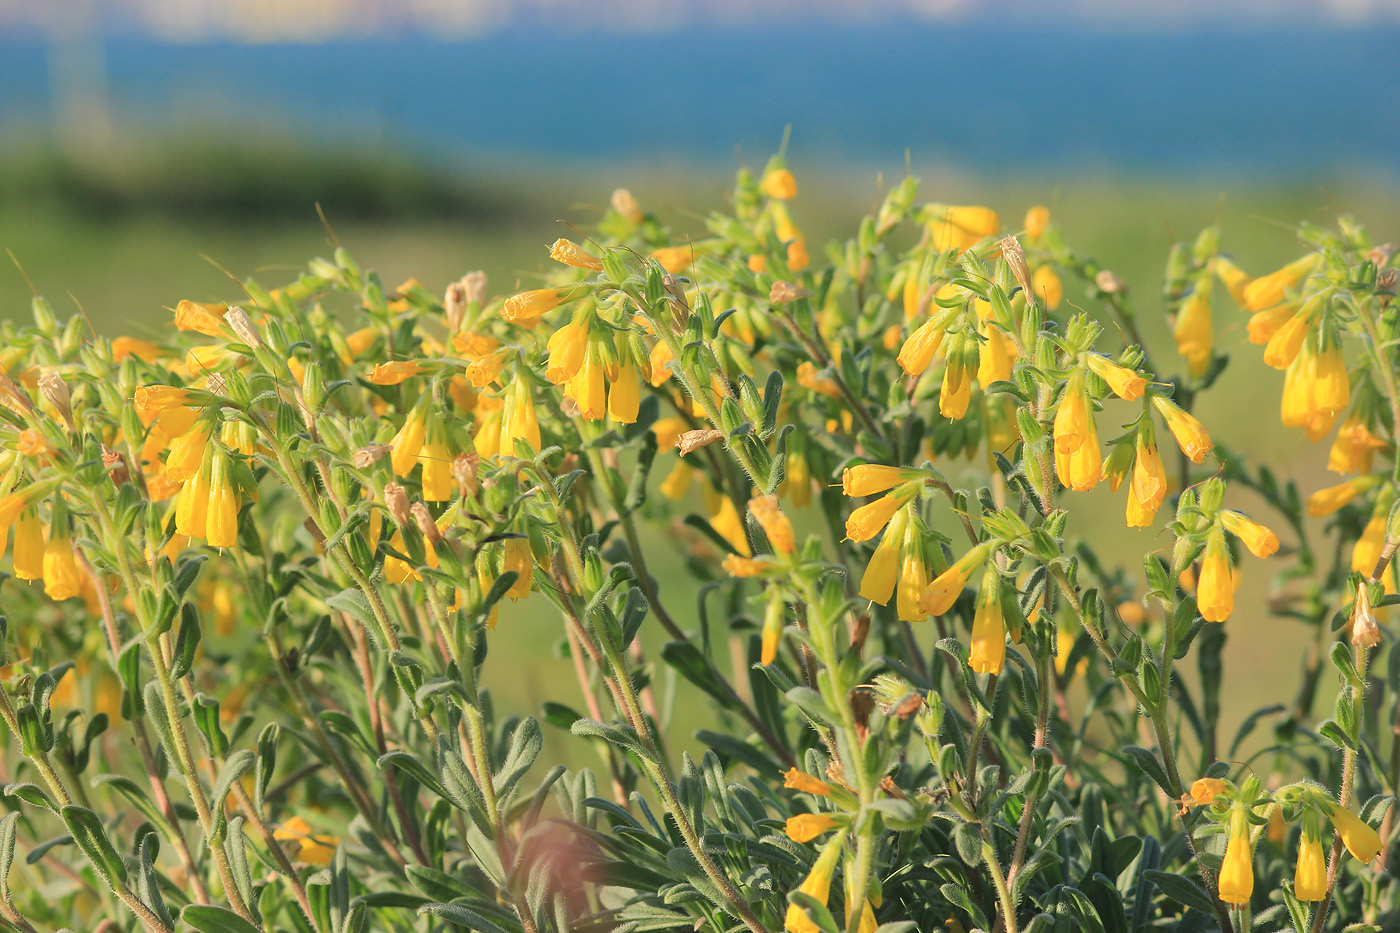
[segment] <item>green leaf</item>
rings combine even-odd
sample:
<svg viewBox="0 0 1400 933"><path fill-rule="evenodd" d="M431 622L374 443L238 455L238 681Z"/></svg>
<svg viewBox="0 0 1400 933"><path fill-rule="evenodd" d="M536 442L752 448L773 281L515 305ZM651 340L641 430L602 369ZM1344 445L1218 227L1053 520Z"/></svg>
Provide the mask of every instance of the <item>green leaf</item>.
<svg viewBox="0 0 1400 933"><path fill-rule="evenodd" d="M229 909L214 905L188 905L181 911L181 919L201 933L258 933L258 928Z"/></svg>
<svg viewBox="0 0 1400 933"><path fill-rule="evenodd" d="M1122 749L1124 753L1131 757L1141 770L1156 783L1170 797L1173 793L1168 777L1154 754L1145 748L1129 744Z"/></svg>
<svg viewBox="0 0 1400 933"><path fill-rule="evenodd" d="M462 905L446 903L429 903L418 908L418 913L436 916L465 927L475 933L507 933L506 930L476 911Z"/></svg>
<svg viewBox="0 0 1400 933"><path fill-rule="evenodd" d="M1214 912L1214 907L1208 894L1196 881L1179 874L1153 870L1143 871L1143 877L1158 887L1166 897L1183 906L1195 908L1210 913Z"/></svg>
<svg viewBox="0 0 1400 933"><path fill-rule="evenodd" d="M60 813L76 844L82 849L97 870L105 876L114 887L126 885L127 871L125 863L112 845L98 816L90 810L73 805L63 806Z"/></svg>
<svg viewBox="0 0 1400 933"><path fill-rule="evenodd" d="M16 840L16 827L21 814L17 810L9 813L0 819L0 900L9 901L8 877L12 866Z"/></svg>

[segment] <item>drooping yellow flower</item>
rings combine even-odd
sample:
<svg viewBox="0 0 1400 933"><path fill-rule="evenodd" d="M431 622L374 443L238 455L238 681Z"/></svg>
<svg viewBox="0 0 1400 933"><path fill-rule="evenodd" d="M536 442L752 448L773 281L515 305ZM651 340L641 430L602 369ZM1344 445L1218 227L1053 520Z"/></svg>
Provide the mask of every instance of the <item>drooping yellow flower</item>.
<svg viewBox="0 0 1400 933"><path fill-rule="evenodd" d="M737 553L744 557L751 557L752 553L743 522L732 499L716 490L707 482L704 487L704 496L710 525Z"/></svg>
<svg viewBox="0 0 1400 933"><path fill-rule="evenodd" d="M922 598L923 608L928 615L940 615L948 611L966 586L972 574L984 564L990 554L992 546L989 542L984 542L973 547L925 588Z"/></svg>
<svg viewBox="0 0 1400 933"><path fill-rule="evenodd" d="M526 323L535 320L559 306L562 299L559 291L550 287L523 292L507 298L502 309L502 316L505 320L515 323Z"/></svg>
<svg viewBox="0 0 1400 933"><path fill-rule="evenodd" d="M1267 345L1289 321L1294 319L1302 302L1292 301L1252 314L1247 324L1248 341L1257 345Z"/></svg>
<svg viewBox="0 0 1400 933"><path fill-rule="evenodd" d="M1278 551L1280 544L1277 534L1270 529L1249 519L1237 511L1223 510L1219 516L1225 529L1240 539L1252 554L1260 558L1267 558Z"/></svg>
<svg viewBox="0 0 1400 933"><path fill-rule="evenodd" d="M1150 525L1165 496L1166 490L1166 478L1164 466L1150 425L1138 433L1127 507L1127 523L1129 527L1146 527Z"/></svg>
<svg viewBox="0 0 1400 933"><path fill-rule="evenodd" d="M1209 530L1197 591L1197 604L1202 616L1206 621L1223 622L1229 617L1233 609L1233 573L1223 531L1217 526Z"/></svg>
<svg viewBox="0 0 1400 933"><path fill-rule="evenodd" d="M608 398L608 414L613 423L631 424L636 422L640 410L641 394L640 396L641 374L636 363L629 355L619 366L617 376L611 382Z"/></svg>
<svg viewBox="0 0 1400 933"><path fill-rule="evenodd" d="M1032 241L1038 240L1048 226L1050 219L1049 209L1043 205L1035 205L1027 210L1024 220L1023 227L1026 238Z"/></svg>
<svg viewBox="0 0 1400 933"><path fill-rule="evenodd" d="M202 304L187 300L180 300L174 312L174 324L179 331L194 331L210 336L222 336L222 328L228 307L221 304Z"/></svg>
<svg viewBox="0 0 1400 933"><path fill-rule="evenodd" d="M1349 853L1361 863L1369 863L1375 859L1383 846L1378 832L1346 808L1331 803L1328 816Z"/></svg>
<svg viewBox="0 0 1400 933"><path fill-rule="evenodd" d="M900 467L877 464L860 464L842 470L842 493L849 497L863 497L878 494L916 478L915 471Z"/></svg>
<svg viewBox="0 0 1400 933"><path fill-rule="evenodd" d="M907 374L914 376L922 374L932 362L943 340L946 324L942 317L938 316L927 321L914 330L905 341L897 357L897 361Z"/></svg>
<svg viewBox="0 0 1400 933"><path fill-rule="evenodd" d="M383 362L376 365L369 375L369 381L376 385L385 386L398 385L422 372L422 368L418 362L414 361L395 360Z"/></svg>
<svg viewBox="0 0 1400 933"><path fill-rule="evenodd" d="M760 187L764 194L771 198L782 200L790 200L798 195L798 186L794 176L788 169L780 168L769 172L763 177Z"/></svg>
<svg viewBox="0 0 1400 933"><path fill-rule="evenodd" d="M1316 362L1316 376L1313 386L1313 408L1318 411L1334 414L1346 408L1350 401L1350 385L1346 365L1338 342L1335 335L1324 336L1324 345Z"/></svg>
<svg viewBox="0 0 1400 933"><path fill-rule="evenodd" d="M1323 900L1326 895L1326 859L1321 841L1317 836L1308 834L1306 828L1300 840L1295 872L1293 894L1300 901L1306 902Z"/></svg>
<svg viewBox="0 0 1400 933"><path fill-rule="evenodd" d="M1268 339L1264 353L1264 362L1272 368L1285 370L1294 362L1310 334L1311 326L1309 318L1299 313L1295 313L1285 319Z"/></svg>
<svg viewBox="0 0 1400 933"><path fill-rule="evenodd" d="M339 838L329 835L315 834L309 824L301 816L295 816L280 825L273 833L273 838L280 843L291 843L293 847L288 853L292 859L316 866L324 867L329 865L340 842Z"/></svg>
<svg viewBox="0 0 1400 933"><path fill-rule="evenodd" d="M911 622L923 621L925 617L921 604L922 595L928 584L928 572L922 549L918 541L906 541L897 587L896 598L897 617L902 621Z"/></svg>
<svg viewBox="0 0 1400 933"><path fill-rule="evenodd" d="M209 480L203 536L210 547L220 548L233 547L237 539L237 519L240 497L231 475L231 459L227 452L217 445L211 445L211 465Z"/></svg>
<svg viewBox="0 0 1400 933"><path fill-rule="evenodd" d="M591 421L601 420L605 417L607 409L605 371L605 364L601 357L601 345L590 344L579 369L564 385L564 395L576 403L581 418Z"/></svg>
<svg viewBox="0 0 1400 933"><path fill-rule="evenodd" d="M780 555L792 555L796 549L794 532L791 523L782 510L776 497L771 495L755 497L748 503L748 511L762 529L774 551Z"/></svg>
<svg viewBox="0 0 1400 933"><path fill-rule="evenodd" d="M831 377L822 375L823 371L810 361L803 361L797 366L796 375L799 385L810 390L834 399L840 399L841 395L839 387Z"/></svg>
<svg viewBox="0 0 1400 933"><path fill-rule="evenodd" d="M1247 310L1256 312L1273 307L1284 300L1286 290L1294 287L1306 277L1317 266L1321 259L1321 254L1309 254L1272 273L1260 277L1249 283L1243 290L1244 305Z"/></svg>
<svg viewBox="0 0 1400 933"><path fill-rule="evenodd" d="M1285 427L1306 427L1316 412L1313 404L1317 357L1310 340L1288 367L1285 374L1284 386L1280 398L1280 420Z"/></svg>
<svg viewBox="0 0 1400 933"><path fill-rule="evenodd" d="M206 534L215 444L206 446L200 467L193 478L186 482L181 488L176 507L176 530L181 534L191 538L204 539Z"/></svg>
<svg viewBox="0 0 1400 933"><path fill-rule="evenodd" d="M795 842L806 843L831 830L837 826L837 819L830 813L820 813L816 814L808 813L790 817L786 820L785 831L788 837Z"/></svg>
<svg viewBox="0 0 1400 933"><path fill-rule="evenodd" d="M1235 303L1242 308L1246 307L1245 290L1253 279L1228 258L1217 254L1211 261L1211 269L1214 273L1226 287Z"/></svg>
<svg viewBox="0 0 1400 933"><path fill-rule="evenodd" d="M1329 471L1343 474L1350 473L1365 473L1371 470L1375 452L1388 446L1386 441L1374 433L1362 418L1354 414L1344 421L1329 452L1327 467Z"/></svg>
<svg viewBox="0 0 1400 933"><path fill-rule="evenodd" d="M1145 391L1147 383L1147 379L1134 371L1112 361L1100 354L1091 352L1085 355L1085 362L1092 371L1106 382L1113 393L1124 400L1132 401L1141 398Z"/></svg>
<svg viewBox="0 0 1400 933"><path fill-rule="evenodd" d="M1053 424L1054 443L1057 454L1068 454L1077 450L1085 441L1089 435L1092 419L1085 390L1082 370L1076 369L1071 373L1058 406Z"/></svg>
<svg viewBox="0 0 1400 933"><path fill-rule="evenodd" d="M1001 585L999 573L995 568L987 568L978 594L969 650L968 665L975 671L988 674L1000 674L1004 665L1006 653L1006 627L1001 604Z"/></svg>
<svg viewBox="0 0 1400 933"><path fill-rule="evenodd" d="M852 541L859 542L871 539L883 529L903 505L912 498L917 489L911 487L897 489L881 497L854 510L845 523L847 538Z"/></svg>
<svg viewBox="0 0 1400 933"><path fill-rule="evenodd" d="M147 412L163 412L189 405L190 389L166 385L141 386L135 390L135 404L138 409Z"/></svg>
<svg viewBox="0 0 1400 933"><path fill-rule="evenodd" d="M1227 845L1219 876L1219 896L1222 901L1237 906L1248 904L1253 890L1252 852L1247 825L1243 812L1232 814Z"/></svg>
<svg viewBox="0 0 1400 933"><path fill-rule="evenodd" d="M423 499L429 502L445 502L452 498L455 486L451 473L452 462L455 456L445 421L439 417L431 417L428 422L424 442L416 459L422 468L421 480Z"/></svg>
<svg viewBox="0 0 1400 933"><path fill-rule="evenodd" d="M67 520L65 516L60 523L56 522L51 526L43 557L43 575L45 594L52 600L59 601L80 595L82 583L67 525Z"/></svg>
<svg viewBox="0 0 1400 933"><path fill-rule="evenodd" d="M1064 451L1059 443L1059 434L1056 435L1056 448L1054 458L1056 474L1062 485L1076 491L1086 491L1095 487L1101 479L1102 462L1095 420L1089 412L1086 400L1084 406L1086 431L1080 438L1078 445L1068 452Z"/></svg>
<svg viewBox="0 0 1400 933"><path fill-rule="evenodd" d="M653 251L651 255L663 268L668 273L677 274L682 272L690 266L695 257L695 249L691 244L677 246L665 247Z"/></svg>
<svg viewBox="0 0 1400 933"><path fill-rule="evenodd" d="M1376 474L1366 474L1337 485L1319 490L1308 496L1306 503L1308 514L1314 517L1321 517L1334 513L1363 493L1375 487L1380 481L1381 477Z"/></svg>
<svg viewBox="0 0 1400 933"><path fill-rule="evenodd" d="M978 370L980 353L976 340L971 335L959 334L954 339L948 351L939 397L939 411L944 417L954 420L961 420L966 414L970 399L972 381Z"/></svg>
<svg viewBox="0 0 1400 933"><path fill-rule="evenodd" d="M403 477L409 474L418 461L426 435L429 397L424 395L414 406L407 415L403 424L390 443L392 450L390 456L391 466L396 476Z"/></svg>
<svg viewBox="0 0 1400 933"><path fill-rule="evenodd" d="M784 788L791 789L822 796L831 796L831 786L822 780L792 767L784 775Z"/></svg>
<svg viewBox="0 0 1400 933"><path fill-rule="evenodd" d="M197 426L179 437L170 445L169 452L165 462L166 475L173 481L182 483L190 479L198 472L211 432L209 428Z"/></svg>
<svg viewBox="0 0 1400 933"><path fill-rule="evenodd" d="M1211 294L1211 279L1205 278L1198 281L1196 289L1186 298L1178 312L1174 334L1179 353L1186 360L1190 374L1198 378L1205 374L1213 357L1214 333Z"/></svg>
<svg viewBox="0 0 1400 933"><path fill-rule="evenodd" d="M1369 578L1381 559L1386 541L1386 529L1390 503L1386 501L1384 509L1376 508L1353 548L1350 565L1351 569Z"/></svg>
<svg viewBox="0 0 1400 933"><path fill-rule="evenodd" d="M565 265L597 271L601 271L603 267L601 259L585 250L577 244L563 238L558 238L552 245L550 249L550 258Z"/></svg>
<svg viewBox="0 0 1400 933"><path fill-rule="evenodd" d="M1193 416L1165 397L1154 393L1152 397L1152 403L1164 420L1181 449L1193 463L1199 463L1203 461L1205 454L1213 449L1213 444L1203 425Z"/></svg>
<svg viewBox="0 0 1400 933"><path fill-rule="evenodd" d="M954 248L960 251L970 248L981 240L998 232L1000 228L1000 222L996 213L988 208L980 206L930 206L928 227L935 247L939 252Z"/></svg>
<svg viewBox="0 0 1400 933"><path fill-rule="evenodd" d="M161 347L153 341L143 340L126 336L120 336L112 340L111 345L114 362L121 362L132 355L147 363L153 362L160 357L163 351Z"/></svg>
<svg viewBox="0 0 1400 933"><path fill-rule="evenodd" d="M829 897L830 887L836 864L841 852L841 840L839 836L824 848L807 876L799 886L798 891L811 897L825 905ZM795 904L790 904L785 919L785 929L790 933L820 933L820 928L808 918L804 910Z"/></svg>
<svg viewBox="0 0 1400 933"><path fill-rule="evenodd" d="M907 512L900 510L887 524L880 542L875 549L862 577L859 590L860 597L886 606L893 595L898 582L901 568L900 558L905 526L908 520Z"/></svg>
<svg viewBox="0 0 1400 933"><path fill-rule="evenodd" d="M534 561L527 536L514 536L506 539L503 544L503 554L502 567L503 571L515 571L518 576L506 594L514 601L527 597L531 591L534 565Z"/></svg>
<svg viewBox="0 0 1400 933"><path fill-rule="evenodd" d="M532 451L538 452L541 448L541 438L535 404L528 379L517 376L507 398L501 423L499 453L508 456L515 456L515 441L524 441Z"/></svg>
<svg viewBox="0 0 1400 933"><path fill-rule="evenodd" d="M1212 778L1199 778L1191 785L1190 794L1194 805L1203 806L1213 803L1218 796L1226 791L1228 785L1223 780Z"/></svg>
<svg viewBox="0 0 1400 933"><path fill-rule="evenodd" d="M1057 309L1063 299L1063 285L1060 278L1052 266L1047 264L1037 267L1032 276L1031 286L1036 298L1043 302L1046 308L1052 311Z"/></svg>
<svg viewBox="0 0 1400 933"><path fill-rule="evenodd" d="M679 501L687 492L693 480L695 473L694 469L688 465L682 460L678 460L670 472L660 485L660 490L665 497L673 501Z"/></svg>
<svg viewBox="0 0 1400 933"><path fill-rule="evenodd" d="M30 507L21 512L14 526L13 555L13 569L17 579L29 581L40 579L43 575L45 551L45 542L43 526L36 508Z"/></svg>
<svg viewBox="0 0 1400 933"><path fill-rule="evenodd" d="M722 560L721 567L732 576L738 578L755 578L765 575L782 566L768 559L742 557L736 554L728 554Z"/></svg>

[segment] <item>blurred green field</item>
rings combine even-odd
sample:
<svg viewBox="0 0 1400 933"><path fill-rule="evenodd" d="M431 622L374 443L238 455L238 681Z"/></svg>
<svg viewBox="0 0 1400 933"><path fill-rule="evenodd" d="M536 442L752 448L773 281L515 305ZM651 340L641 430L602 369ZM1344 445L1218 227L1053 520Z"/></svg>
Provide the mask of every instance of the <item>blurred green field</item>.
<svg viewBox="0 0 1400 933"><path fill-rule="evenodd" d="M550 241L593 223L614 187L629 186L647 208L660 207L680 234L703 234L703 213L723 204L731 170L624 165L552 171L495 169L469 174L365 154L326 156L263 145L217 146L181 143L164 150L126 153L103 162L67 160L39 150L0 155L0 242L25 270L0 256L0 319L22 319L29 314L30 281L65 316L80 307L101 334L151 335L167 325L166 309L182 299L211 300L236 295L229 273L275 285L332 248L315 203L319 202L338 241L391 285L413 276L434 292L473 268L488 271L494 293L510 291L542 269ZM1129 281L1146 335L1165 369L1177 366L1159 301L1163 264L1171 243L1219 221L1224 246L1251 273L1264 272L1298 255L1292 226L1302 220L1327 226L1340 211L1354 214L1379 242L1399 236L1400 190L1390 184L1351 180L1272 189L1191 181L974 178L924 171L920 200L989 204L1013 230L1028 206L1045 202L1069 241ZM1205 424L1255 461L1267 461L1309 490L1328 484L1325 449L1278 425L1277 401L1283 375L1262 366L1259 350L1245 344L1245 318L1221 292L1216 307L1218 340L1225 345L1246 345L1198 410ZM1246 556L1237 613L1230 621L1222 734L1227 737L1255 707L1291 701L1308 635L1295 623L1269 618L1262 604L1272 569ZM578 702L571 665L549 649L563 633L549 604L538 597L506 609L484 674L500 710L538 712L546 698ZM800 152L789 157L803 187L792 211L813 244L854 229L857 218L878 201L882 188L875 172L804 168ZM1085 497L1070 532L1092 537L1110 552L1137 554L1167 539L1124 529L1121 497L1101 488ZM667 605L688 627L695 626L694 590L669 542L656 533L647 541L653 574L686 582ZM659 683L662 710L675 709L671 740L684 742L696 726L715 727L707 704L689 702L691 691ZM575 765L593 763L584 749L553 735L549 758ZM954 484L974 482L982 464L941 464ZM1113 436L1111 407L1099 426L1104 437ZM1067 282L1067 300L1082 301L1083 289Z"/></svg>

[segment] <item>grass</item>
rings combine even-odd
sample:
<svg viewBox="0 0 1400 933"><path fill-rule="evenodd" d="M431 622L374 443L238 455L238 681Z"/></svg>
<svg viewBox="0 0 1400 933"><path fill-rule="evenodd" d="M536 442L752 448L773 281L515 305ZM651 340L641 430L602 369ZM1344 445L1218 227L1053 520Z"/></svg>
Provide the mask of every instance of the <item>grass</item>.
<svg viewBox="0 0 1400 933"><path fill-rule="evenodd" d="M661 206L680 234L703 235L703 214L723 202L728 171L614 167L472 179L396 159L342 156L256 145L225 147L177 143L158 154L126 153L101 165L31 152L0 158L0 247L8 247L38 289L64 314L80 306L98 332L150 334L167 325L164 310L180 300L225 298L235 292L226 272L274 283L294 275L307 259L331 250L330 235L315 211L319 202L337 239L391 285L413 275L435 292L470 269L487 269L495 292L511 291L544 265L547 243L571 231L560 219L586 229L617 184L628 184L646 206ZM923 200L990 204L1013 229L1026 206L1046 202L1069 239L1130 282L1148 342L1171 347L1157 295L1168 247L1214 221L1223 225L1223 247L1254 273L1295 257L1294 223L1329 224L1339 210L1354 213L1381 240L1395 237L1400 195L1395 186L1357 181L1260 189L1245 186L1225 196L1209 184L1086 179L1058 182L960 178L924 172ZM1231 445L1312 489L1326 484L1325 451L1279 425L1275 408L1282 375L1264 367L1256 347L1241 349L1200 411L1207 425L1228 426ZM1223 663L1237 670L1268 670L1274 679L1251 687L1249 677L1227 677L1237 691L1225 697L1221 731L1225 738L1256 707L1290 700L1309 633L1262 610L1271 569L1248 556ZM485 674L501 710L533 710L574 676L570 662L540 648L560 640L559 622L545 600L537 597L506 609ZM804 171L800 157L794 159L803 190L793 212L813 243L854 229L856 219L880 198L874 173ZM1124 529L1121 497L1101 489L1089 495L1071 530L1134 554L1149 547L1154 532ZM673 741L713 722L685 685L658 683L663 710L674 704ZM27 317L30 289L18 269L0 264L0 319ZM1222 293L1216 309L1218 340L1227 345L1244 344L1244 318ZM681 579L675 545L657 532L646 540L654 574ZM582 746L551 737L550 759L577 765L594 763ZM944 464L952 481L973 481L980 464ZM669 607L694 627L693 592ZM1083 301L1083 289L1067 282L1067 300ZM1158 351L1162 366L1172 369L1178 361ZM1100 432L1112 437L1110 408Z"/></svg>

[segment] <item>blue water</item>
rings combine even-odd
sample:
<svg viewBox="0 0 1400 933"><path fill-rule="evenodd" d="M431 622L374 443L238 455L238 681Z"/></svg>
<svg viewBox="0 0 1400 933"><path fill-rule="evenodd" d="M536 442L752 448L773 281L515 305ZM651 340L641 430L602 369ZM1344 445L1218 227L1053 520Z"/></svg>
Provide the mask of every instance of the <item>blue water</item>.
<svg viewBox="0 0 1400 933"><path fill-rule="evenodd" d="M1089 170L1294 177L1339 170L1400 171L1400 27L1302 28L1261 33L1223 30L1165 35L1096 34L1039 23L1022 28L986 23L952 26L890 20L868 26L809 25L749 33L704 28L658 37L563 34L518 30L451 44L416 38L314 45L166 45L128 38L108 40L106 55L110 99L124 129L252 127L424 151L461 151L501 159L730 161L737 148L759 161L778 144L785 124L793 125L793 154L802 160L902 166L906 148L915 162L994 171ZM0 128L45 120L49 105L44 50L33 44L0 44Z"/></svg>

